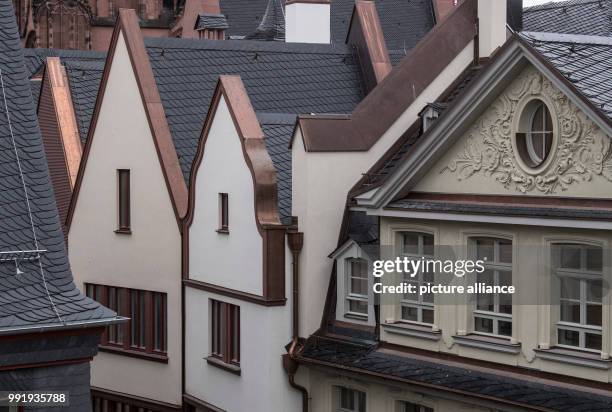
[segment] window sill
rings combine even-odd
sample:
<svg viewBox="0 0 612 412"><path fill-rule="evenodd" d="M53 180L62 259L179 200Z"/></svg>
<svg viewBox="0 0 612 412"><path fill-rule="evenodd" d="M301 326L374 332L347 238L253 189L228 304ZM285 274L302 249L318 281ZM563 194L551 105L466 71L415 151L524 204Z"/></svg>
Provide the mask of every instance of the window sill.
<svg viewBox="0 0 612 412"><path fill-rule="evenodd" d="M168 359L167 355L158 354L154 353L149 353L142 351L126 349L119 347L112 346L108 345L99 345L99 352L105 352L112 353L124 356L133 357L152 361L162 363L168 363Z"/></svg>
<svg viewBox="0 0 612 412"><path fill-rule="evenodd" d="M239 376L241 375L241 369L239 366L231 364L226 363L219 359L213 356L209 356L205 358L204 358L207 362L210 365L224 370Z"/></svg>
<svg viewBox="0 0 612 412"><path fill-rule="evenodd" d="M436 341L440 340L441 336L441 330L433 331L431 326L420 325L412 324L401 322L396 322L394 323L386 323L382 325L385 331L389 333L402 335L420 338L429 340Z"/></svg>
<svg viewBox="0 0 612 412"><path fill-rule="evenodd" d="M521 350L521 343L512 344L509 339L500 337L488 336L473 333L464 336L458 335L453 336L454 341L461 346L470 347L511 354L518 354Z"/></svg>
<svg viewBox="0 0 612 412"><path fill-rule="evenodd" d="M344 314L344 318L357 320L364 321L368 321L368 315L366 314L362 314L351 312L347 312Z"/></svg>
<svg viewBox="0 0 612 412"><path fill-rule="evenodd" d="M592 368L606 370L610 369L612 365L612 359L602 359L600 355L597 353L558 347L553 347L549 349L535 349L536 356L542 359Z"/></svg>
<svg viewBox="0 0 612 412"><path fill-rule="evenodd" d="M118 234L131 235L132 233L131 229L127 228L119 228L114 231L114 233Z"/></svg>
<svg viewBox="0 0 612 412"><path fill-rule="evenodd" d="M217 233L222 234L229 235L229 229L228 229L221 228L216 230Z"/></svg>

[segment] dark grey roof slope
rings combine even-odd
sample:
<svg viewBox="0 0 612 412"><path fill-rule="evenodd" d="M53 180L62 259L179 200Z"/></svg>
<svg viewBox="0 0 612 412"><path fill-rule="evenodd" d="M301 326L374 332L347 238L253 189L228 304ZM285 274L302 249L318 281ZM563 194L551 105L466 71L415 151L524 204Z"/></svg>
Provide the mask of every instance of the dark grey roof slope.
<svg viewBox="0 0 612 412"><path fill-rule="evenodd" d="M159 38L146 38L145 43L184 176L187 181L198 141L213 93L220 75L240 75L256 112L285 113L350 113L363 97L362 84L358 62L351 49L343 45L290 44L278 42L242 41L217 41Z"/></svg>
<svg viewBox="0 0 612 412"><path fill-rule="evenodd" d="M30 86L11 2L3 1L0 5L0 69L2 84L0 90L0 177L0 333L6 333L10 331L48 326L63 326L91 321L107 321L115 318L116 314L84 296L75 286L72 279L57 209L45 157ZM21 253L18 270L15 263L6 252L33 250L47 250L39 253Z"/></svg>
<svg viewBox="0 0 612 412"><path fill-rule="evenodd" d="M77 62L100 61L104 62L106 56L106 52L75 50L51 49L23 49L27 74L29 78L42 72L43 65L47 57L60 57L63 64L70 62Z"/></svg>
<svg viewBox="0 0 612 412"><path fill-rule="evenodd" d="M229 28L229 23L228 25L227 20L223 14L200 13L197 19L196 24L196 30L211 29L225 29Z"/></svg>
<svg viewBox="0 0 612 412"><path fill-rule="evenodd" d="M63 62L66 70L78 128L82 143L84 146L87 137L103 72L105 63L105 60L79 61L69 61Z"/></svg>
<svg viewBox="0 0 612 412"><path fill-rule="evenodd" d="M476 395L491 397L532 407L545 408L557 411L612 411L612 397L603 396L537 382L532 379L521 379L484 372L466 367L452 366L441 362L427 361L410 354L397 354L382 350L373 345L357 345L315 336L308 339L303 352L298 356L301 361L345 369L350 368L361 373L372 373L398 379L454 390L459 390Z"/></svg>
<svg viewBox="0 0 612 412"><path fill-rule="evenodd" d="M276 41L285 41L285 27L284 4L284 0L268 0L268 5L260 23L253 33L246 36L246 39Z"/></svg>
<svg viewBox="0 0 612 412"><path fill-rule="evenodd" d="M375 0L384 35L389 50L396 51L398 55L404 55L432 28L435 23L431 0ZM220 0L222 13L227 17L230 26L226 33L230 36L247 36L255 32L265 13L269 0ZM345 43L355 0L332 0L331 5L331 37L332 43L339 44ZM284 4L284 0L274 0L280 2Z"/></svg>
<svg viewBox="0 0 612 412"><path fill-rule="evenodd" d="M548 3L523 9L523 30L528 31L608 36L612 35L612 0L568 0L570 1L555 2Z"/></svg>
<svg viewBox="0 0 612 412"><path fill-rule="evenodd" d="M610 118L612 118L612 38L606 37L541 33L523 33L522 37L532 45L534 49L547 60L592 103Z"/></svg>
<svg viewBox="0 0 612 412"><path fill-rule="evenodd" d="M292 188L292 161L291 152L289 145L295 125L296 118L296 114L284 114L258 113L257 116L264 134L265 138L266 147L270 155L276 170L277 184L278 208L282 224L291 224Z"/></svg>

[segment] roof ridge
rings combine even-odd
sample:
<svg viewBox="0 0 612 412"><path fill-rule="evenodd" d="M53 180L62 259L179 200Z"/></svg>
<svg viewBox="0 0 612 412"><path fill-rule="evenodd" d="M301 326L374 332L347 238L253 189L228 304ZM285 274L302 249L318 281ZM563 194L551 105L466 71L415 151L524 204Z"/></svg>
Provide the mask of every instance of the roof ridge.
<svg viewBox="0 0 612 412"><path fill-rule="evenodd" d="M612 37L606 36L587 35L559 33L543 32L534 32L526 31L519 34L521 37L531 42L536 41L560 43L581 44L587 44L607 46L612 46Z"/></svg>
<svg viewBox="0 0 612 412"><path fill-rule="evenodd" d="M523 8L523 13L528 12L550 10L552 10L566 7L583 6L586 4L607 2L611 0L567 0L558 2L550 1L546 3Z"/></svg>

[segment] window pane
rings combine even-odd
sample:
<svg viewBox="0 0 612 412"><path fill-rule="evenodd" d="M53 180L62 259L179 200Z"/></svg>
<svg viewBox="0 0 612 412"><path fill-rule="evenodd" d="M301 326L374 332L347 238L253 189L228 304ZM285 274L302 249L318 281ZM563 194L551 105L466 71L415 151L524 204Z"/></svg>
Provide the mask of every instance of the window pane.
<svg viewBox="0 0 612 412"><path fill-rule="evenodd" d="M512 263L512 242L505 240L500 240L499 243L499 261L503 263Z"/></svg>
<svg viewBox="0 0 612 412"><path fill-rule="evenodd" d="M358 391L357 392L358 403L358 407L357 411L360 412L365 412L366 410L366 395L364 392Z"/></svg>
<svg viewBox="0 0 612 412"><path fill-rule="evenodd" d="M475 331L480 332L489 333L493 333L493 320L491 319L479 317L475 317Z"/></svg>
<svg viewBox="0 0 612 412"><path fill-rule="evenodd" d="M493 312L494 310L494 294L483 294L481 293L477 295L477 302L476 306L478 310L490 311ZM481 273L477 275L477 282L492 286L494 285L494 272L490 270L486 270Z"/></svg>
<svg viewBox="0 0 612 412"><path fill-rule="evenodd" d="M163 335L162 326L163 322L162 315L163 317L162 304L162 295L158 293L154 293L154 335L155 339L154 346L155 350L161 351L163 348L162 341L163 343Z"/></svg>
<svg viewBox="0 0 612 412"><path fill-rule="evenodd" d="M427 234L423 235L423 254L429 256L433 256L434 252L434 237L431 235Z"/></svg>
<svg viewBox="0 0 612 412"><path fill-rule="evenodd" d="M353 391L350 390L346 388L342 387L341 389L340 387L340 407L346 409L353 410L355 405L354 406L354 402Z"/></svg>
<svg viewBox="0 0 612 412"><path fill-rule="evenodd" d="M602 336L598 334L585 333L585 346L587 349L600 350L601 350L602 346Z"/></svg>
<svg viewBox="0 0 612 412"><path fill-rule="evenodd" d="M403 306L402 309L402 319L410 321L418 321L418 309L414 307L409 307Z"/></svg>
<svg viewBox="0 0 612 412"><path fill-rule="evenodd" d="M560 305L560 320L565 322L580 323L580 306L579 302L569 301L565 300L561 300Z"/></svg>
<svg viewBox="0 0 612 412"><path fill-rule="evenodd" d="M512 323L507 321L500 321L502 320L498 321L498 334L504 336L512 336Z"/></svg>
<svg viewBox="0 0 612 412"><path fill-rule="evenodd" d="M351 294L355 294L360 295L367 296L367 279L357 278L351 278L351 291L350 289Z"/></svg>
<svg viewBox="0 0 612 412"><path fill-rule="evenodd" d="M130 174L129 170L118 170L119 178L119 228L130 228Z"/></svg>
<svg viewBox="0 0 612 412"><path fill-rule="evenodd" d="M576 278L561 277L561 298L565 299L580 300L580 280Z"/></svg>
<svg viewBox="0 0 612 412"><path fill-rule="evenodd" d="M140 306L139 315L139 330L140 334L139 339L139 347L145 347L146 337L146 319L145 312L146 314L145 305L145 293L141 291L139 293L139 302Z"/></svg>
<svg viewBox="0 0 612 412"><path fill-rule="evenodd" d="M358 313L367 314L367 303L363 301L353 300L349 300L349 311L352 312Z"/></svg>
<svg viewBox="0 0 612 412"><path fill-rule="evenodd" d="M423 316L422 322L424 323L433 324L434 318L434 311L430 309L422 309L422 318Z"/></svg>
<svg viewBox="0 0 612 412"><path fill-rule="evenodd" d="M124 313L125 297L126 289L117 289L117 313L121 315ZM124 341L124 325L117 325L117 343L122 344Z"/></svg>
<svg viewBox="0 0 612 412"><path fill-rule="evenodd" d="M573 330L561 329L561 327L558 331L558 343L562 345L575 346L579 346L579 332Z"/></svg>
<svg viewBox="0 0 612 412"><path fill-rule="evenodd" d="M409 292L404 293L404 300L414 301L418 301L418 293L419 283L415 281L406 281L405 283L408 285L413 285L414 287L415 292L413 293L407 293Z"/></svg>
<svg viewBox="0 0 612 412"><path fill-rule="evenodd" d="M586 256L587 261L586 262L586 266L587 270L591 271L595 271L602 272L603 261L602 248L596 247L587 247Z"/></svg>
<svg viewBox="0 0 612 412"><path fill-rule="evenodd" d="M410 254L418 254L418 245L419 235L415 233L403 233L403 253Z"/></svg>
<svg viewBox="0 0 612 412"><path fill-rule="evenodd" d="M580 269L581 265L581 247L578 245L560 245L560 267L570 269Z"/></svg>
<svg viewBox="0 0 612 412"><path fill-rule="evenodd" d="M137 301L138 296L137 292L131 289L130 294L130 306L131 340L130 342L132 346L137 346L138 336L138 299Z"/></svg>
<svg viewBox="0 0 612 412"><path fill-rule="evenodd" d="M589 325L598 326L602 326L602 306L598 304L587 304L586 315L587 316L586 323Z"/></svg>
<svg viewBox="0 0 612 412"><path fill-rule="evenodd" d="M476 240L476 253L477 259L492 261L494 260L494 239L481 238Z"/></svg>
<svg viewBox="0 0 612 412"><path fill-rule="evenodd" d="M602 302L602 280L590 280L586 281L587 285L587 302Z"/></svg>

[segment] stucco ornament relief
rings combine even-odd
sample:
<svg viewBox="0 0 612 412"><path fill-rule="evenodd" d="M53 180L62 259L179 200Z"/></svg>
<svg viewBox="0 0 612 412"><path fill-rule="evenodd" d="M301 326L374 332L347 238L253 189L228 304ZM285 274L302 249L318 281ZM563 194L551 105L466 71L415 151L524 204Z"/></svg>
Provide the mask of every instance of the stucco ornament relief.
<svg viewBox="0 0 612 412"><path fill-rule="evenodd" d="M591 181L594 175L599 175L612 182L612 152L609 138L545 77L534 69L530 69L518 78L494 103L488 111L475 124L467 134L467 138L463 149L440 173L450 172L456 175L459 181L468 179L476 174L481 174L493 178L507 189L513 189L524 193L531 192L553 193L567 189L570 185ZM545 168L537 174L527 173L517 162L512 143L515 131L513 116L521 115L517 112L520 103L530 97L542 99L550 105L551 113L558 123L555 131L557 135L556 144L551 150L552 159Z"/></svg>

